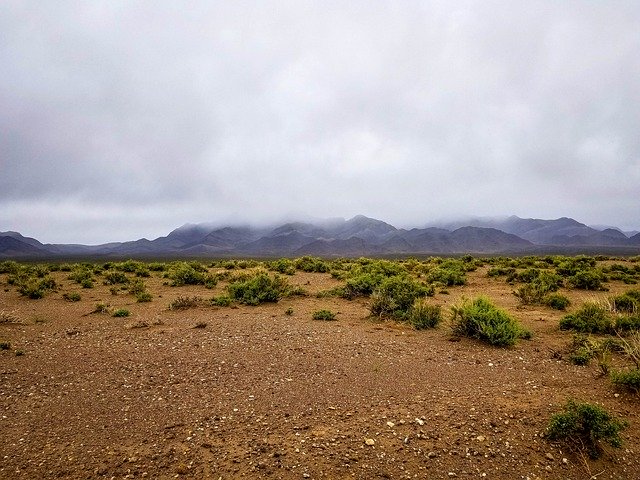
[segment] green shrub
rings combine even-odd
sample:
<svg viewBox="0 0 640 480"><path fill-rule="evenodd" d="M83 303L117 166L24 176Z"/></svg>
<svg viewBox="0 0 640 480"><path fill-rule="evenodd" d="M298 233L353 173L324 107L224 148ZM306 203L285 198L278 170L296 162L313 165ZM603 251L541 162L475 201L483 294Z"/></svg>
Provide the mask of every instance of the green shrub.
<svg viewBox="0 0 640 480"><path fill-rule="evenodd" d="M638 305L640 301L632 292L634 291L630 291L620 295L616 296L609 299L613 310L617 312L635 313L638 309Z"/></svg>
<svg viewBox="0 0 640 480"><path fill-rule="evenodd" d="M81 300L81 296L80 294L76 292L71 292L73 293L64 293L63 296L64 299L71 302L76 302Z"/></svg>
<svg viewBox="0 0 640 480"><path fill-rule="evenodd" d="M436 327L441 321L442 317L441 307L438 305L429 305L424 299L416 298L409 312L408 321L417 330L419 330Z"/></svg>
<svg viewBox="0 0 640 480"><path fill-rule="evenodd" d="M623 315L616 317L615 324L615 330L620 333L622 333L640 330L640 313L635 315Z"/></svg>
<svg viewBox="0 0 640 480"><path fill-rule="evenodd" d="M151 293L146 291L142 291L136 294L136 299L138 303L148 302L152 301L152 297L153 298Z"/></svg>
<svg viewBox="0 0 640 480"><path fill-rule="evenodd" d="M115 310L113 314L111 315L114 317L126 317L130 316L131 312L128 309L122 308Z"/></svg>
<svg viewBox="0 0 640 480"><path fill-rule="evenodd" d="M316 311L314 311L311 317L315 320L319 320L330 321L335 320L336 314L328 310L324 309Z"/></svg>
<svg viewBox="0 0 640 480"><path fill-rule="evenodd" d="M293 261L283 258L272 262L269 265L269 269L277 272L283 274L290 275L294 275L296 271L296 268Z"/></svg>
<svg viewBox="0 0 640 480"><path fill-rule="evenodd" d="M211 299L210 302L212 305L222 307L227 307L231 305L232 304L232 300L229 296L225 295L219 295L221 296L216 296Z"/></svg>
<svg viewBox="0 0 640 480"><path fill-rule="evenodd" d="M586 302L579 310L572 314L567 315L560 320L560 330L572 330L583 333L606 333L611 331L612 323L608 315L606 310L603 306L593 302Z"/></svg>
<svg viewBox="0 0 640 480"><path fill-rule="evenodd" d="M573 364L581 366L587 365L590 361L593 356L593 352L588 348L583 346L577 349L569 354L569 359Z"/></svg>
<svg viewBox="0 0 640 480"><path fill-rule="evenodd" d="M119 272L108 272L102 277L104 278L103 283L107 285L125 284L129 283L129 279L125 273Z"/></svg>
<svg viewBox="0 0 640 480"><path fill-rule="evenodd" d="M393 317L397 319L402 319L406 318L416 299L422 297L429 295L433 295L434 291L432 286L427 287L407 275L398 275L384 279L374 292L370 306L371 313L380 317Z"/></svg>
<svg viewBox="0 0 640 480"><path fill-rule="evenodd" d="M73 270L71 274L68 277L68 279L72 280L79 284L84 288L91 288L94 286L93 279L93 272L88 268L84 267L80 267Z"/></svg>
<svg viewBox="0 0 640 480"><path fill-rule="evenodd" d="M294 260L294 264L296 269L306 272L310 272L325 273L329 271L329 266L326 262L321 259L309 256L305 256Z"/></svg>
<svg viewBox="0 0 640 480"><path fill-rule="evenodd" d="M19 285L18 291L21 295L26 296L31 299L40 299L44 297L47 292L56 290L57 286L55 281L52 277L46 276L38 280L37 278L29 277Z"/></svg>
<svg viewBox="0 0 640 480"><path fill-rule="evenodd" d="M558 310L565 310L570 304L570 300L564 295L557 293L547 294L543 299L543 303L553 309Z"/></svg>
<svg viewBox="0 0 640 480"><path fill-rule="evenodd" d="M129 293L136 296L146 291L146 286L143 280L138 278L133 280L129 282L127 289L128 289Z"/></svg>
<svg viewBox="0 0 640 480"><path fill-rule="evenodd" d="M577 289L590 290L603 290L603 283L606 279L602 273L595 269L591 269L587 270L580 270L574 275L568 278L569 285Z"/></svg>
<svg viewBox="0 0 640 480"><path fill-rule="evenodd" d="M614 384L619 386L624 387L633 392L636 393L640 392L640 369L636 368L635 369L624 371L613 371L611 374L611 380Z"/></svg>
<svg viewBox="0 0 640 480"><path fill-rule="evenodd" d="M502 310L497 308L487 297L480 297L470 302L465 300L460 305L452 307L452 326L454 335L476 338L487 342L492 345L506 347L515 345L518 339L525 336L525 332L516 320Z"/></svg>
<svg viewBox="0 0 640 480"><path fill-rule="evenodd" d="M278 276L271 277L264 273L260 273L245 280L237 280L229 284L227 288L230 297L234 300L249 305L256 305L266 302L276 302L291 293L291 288L286 280Z"/></svg>
<svg viewBox="0 0 640 480"><path fill-rule="evenodd" d="M586 403L577 403L570 399L564 407L563 411L552 416L547 429L547 435L550 440L555 440L567 443L570 447L579 451L586 449L588 454L593 458L598 458L602 451L602 444L605 443L617 448L621 447L622 441L619 434L628 425L625 421L616 419L603 408L597 405Z"/></svg>
<svg viewBox="0 0 640 480"><path fill-rule="evenodd" d="M199 285L203 285L208 288L213 288L217 283L217 276L207 273L207 268L197 262L174 262L165 274L165 277L171 280L170 286Z"/></svg>

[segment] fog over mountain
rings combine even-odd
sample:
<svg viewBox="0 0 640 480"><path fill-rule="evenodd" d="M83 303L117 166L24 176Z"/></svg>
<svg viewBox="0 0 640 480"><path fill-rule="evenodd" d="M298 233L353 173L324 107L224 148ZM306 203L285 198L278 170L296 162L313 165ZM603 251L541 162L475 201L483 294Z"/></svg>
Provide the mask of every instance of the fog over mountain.
<svg viewBox="0 0 640 480"><path fill-rule="evenodd" d="M335 219L312 222L301 221L269 226L218 226L214 224L185 224L166 235L153 240L143 239L90 246L75 244L44 244L33 238L23 236L17 232L0 232L0 258L57 258L80 257L84 258L121 257L153 258L166 257L295 257L306 255L326 257L392 256L456 254L470 253L483 254L598 253L640 254L640 233L628 237L617 229L597 230L567 217L552 220L524 219L514 216L506 218L477 218L470 224L456 224L406 229L398 228L386 222L360 215L347 220Z"/></svg>

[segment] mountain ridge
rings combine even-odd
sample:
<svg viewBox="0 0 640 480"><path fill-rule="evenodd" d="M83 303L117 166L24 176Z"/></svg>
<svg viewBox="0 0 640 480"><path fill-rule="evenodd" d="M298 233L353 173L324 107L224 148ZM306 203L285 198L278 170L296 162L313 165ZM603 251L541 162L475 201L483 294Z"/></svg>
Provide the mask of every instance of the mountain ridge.
<svg viewBox="0 0 640 480"><path fill-rule="evenodd" d="M0 232L0 258L32 258L78 256L94 257L213 256L228 257L232 256L277 257L312 255L331 257L338 256L436 254L520 254L568 250L618 249L624 253L640 253L640 233L629 237L618 228L609 226L599 230L568 217L546 220L513 216L496 218L477 217L463 221L432 223L422 228L403 229L374 218L358 215L352 218L309 221L295 221L265 227L241 226L219 226L211 223L185 224L158 238L151 240L145 238L124 242L114 242L97 245L63 244L44 244L34 238L24 236L14 231Z"/></svg>

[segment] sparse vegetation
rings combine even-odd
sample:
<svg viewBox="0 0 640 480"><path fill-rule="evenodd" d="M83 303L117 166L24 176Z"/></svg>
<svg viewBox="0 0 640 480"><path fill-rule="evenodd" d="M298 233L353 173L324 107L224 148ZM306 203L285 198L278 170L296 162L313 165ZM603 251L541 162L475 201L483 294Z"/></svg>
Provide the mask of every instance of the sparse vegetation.
<svg viewBox="0 0 640 480"><path fill-rule="evenodd" d="M62 295L63 299L64 299L70 302L77 302L81 300L81 296L79 293L75 292L70 292L68 293L66 292Z"/></svg>
<svg viewBox="0 0 640 480"><path fill-rule="evenodd" d="M547 428L547 435L550 440L563 442L576 451L581 452L585 451L593 458L599 458L603 449L601 445L605 444L618 448L622 446L622 440L619 433L626 428L627 423L616 418L599 405L587 403L579 403L573 400L569 400L564 407L562 412L553 415Z"/></svg>
<svg viewBox="0 0 640 480"><path fill-rule="evenodd" d="M336 314L330 311L331 310L321 309L323 310L314 311L312 315L313 320L317 320L332 321L336 319Z"/></svg>
<svg viewBox="0 0 640 480"><path fill-rule="evenodd" d="M267 302L276 302L282 298L291 294L292 290L290 286L285 279L276 275L271 277L265 273L260 273L245 279L240 279L232 282L227 288L230 298L244 304L251 305L256 305Z"/></svg>
<svg viewBox="0 0 640 480"><path fill-rule="evenodd" d="M436 327L442 321L442 316L441 307L438 305L432 305L426 302L426 300L422 298L416 298L409 312L408 320L411 325L417 330L432 328Z"/></svg>
<svg viewBox="0 0 640 480"><path fill-rule="evenodd" d="M190 297L180 296L170 303L168 307L169 310L183 310L198 307L203 305L203 301L201 297L196 296Z"/></svg>
<svg viewBox="0 0 640 480"><path fill-rule="evenodd" d="M560 321L560 330L572 330L583 333L606 333L612 330L612 322L605 307L598 303L592 302L587 302L577 311L564 317Z"/></svg>
<svg viewBox="0 0 640 480"><path fill-rule="evenodd" d="M120 308L120 309L115 310L112 315L114 317L127 317L131 315L131 313L128 309L124 308Z"/></svg>
<svg viewBox="0 0 640 480"><path fill-rule="evenodd" d="M472 301L464 301L459 305L452 307L452 326L454 335L480 339L494 346L509 347L515 345L519 339L527 336L527 332L520 326L518 322L504 311L497 308L487 297L479 297Z"/></svg>

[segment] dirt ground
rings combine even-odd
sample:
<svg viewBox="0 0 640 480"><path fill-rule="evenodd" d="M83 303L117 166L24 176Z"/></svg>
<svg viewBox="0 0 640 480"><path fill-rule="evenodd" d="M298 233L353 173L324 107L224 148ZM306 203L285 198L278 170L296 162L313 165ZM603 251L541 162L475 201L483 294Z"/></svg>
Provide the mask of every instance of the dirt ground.
<svg viewBox="0 0 640 480"><path fill-rule="evenodd" d="M145 280L154 300L138 304L130 294L112 295L106 285L83 290L62 272L51 274L63 287L38 301L21 297L14 287L5 287L6 275L0 275L0 310L13 315L17 321L0 323L0 340L11 342L11 349L0 352L0 479L75 478L194 478L373 479L380 478L587 479L640 479L640 408L637 396L614 388L595 365L578 367L555 355L571 341L571 334L557 329L562 313L543 307L521 307L504 279L488 278L484 267L468 275L468 285L437 293L430 301L445 306L445 321L435 330L415 331L406 326L370 318L366 300L314 297L314 293L340 284L328 274L297 273L287 279L312 294L256 307L200 307L179 311L168 311L168 304L179 296L209 297L223 292L224 282L212 291L200 286L168 287L157 273ZM612 449L595 462L542 438L549 419L570 397L600 404L629 421L622 449ZM520 320L535 336L511 349L494 348L473 340L451 341L448 307L462 298L485 294ZM629 287L612 281L609 292L563 291L577 308L583 301L622 292ZM91 312L99 300L131 310L132 316L123 319ZM311 312L324 308L337 312L337 322L313 321ZM63 292L80 292L83 300L73 303L63 300Z"/></svg>

